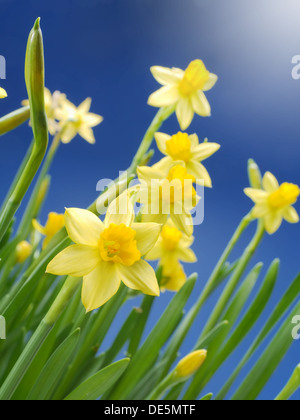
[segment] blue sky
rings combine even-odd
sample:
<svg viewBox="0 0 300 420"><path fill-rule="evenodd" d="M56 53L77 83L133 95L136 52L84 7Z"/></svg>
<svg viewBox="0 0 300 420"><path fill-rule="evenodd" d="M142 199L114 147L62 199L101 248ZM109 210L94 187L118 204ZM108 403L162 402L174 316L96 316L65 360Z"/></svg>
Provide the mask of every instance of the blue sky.
<svg viewBox="0 0 300 420"><path fill-rule="evenodd" d="M193 59L202 58L210 70L219 75L219 83L207 94L213 110L211 119L196 118L188 131L221 143L222 149L206 163L215 187L205 194L205 223L196 229L195 250L200 261L192 267L187 267L187 272L199 271L199 282L192 301L196 299L223 249L242 216L249 211L251 203L243 193L243 188L247 186L247 159L255 158L263 171L270 170L282 181L300 183L299 150L300 80L296 81L291 76L293 56L300 54L300 28L298 21L300 6L298 0L253 0L249 1L229 0L106 0L22 1L0 0L2 20L0 28L0 52L7 60L7 80L0 81L10 97L0 104L1 115L15 108L26 95L23 73L23 66L27 37L36 17L41 16L45 43L46 83L51 90L60 90L66 93L71 101L78 104L88 96L93 98L92 111L104 116L104 123L95 129L97 144L92 147L78 137L69 145L61 148L52 170L52 188L42 215L44 222L49 211L62 212L64 207L72 206L85 207L96 198L96 182L103 178L114 178L120 170L125 170L155 112L147 103L147 98L158 86L148 70L153 65L184 67ZM299 239L300 227L285 224L274 237L266 237L253 262L265 261L265 270L275 257L281 258L281 271L275 294L263 317L264 321L284 291L299 270ZM25 126L0 139L1 153L1 179L0 198L4 197L5 192L31 140L30 128ZM261 398L273 398L299 362L300 342L296 342ZM235 354L208 387L208 391L217 390L258 331L258 326L251 336ZM205 307L183 348L183 353L189 351L193 343L193 338L210 312L216 295ZM178 131L178 123L174 117L164 125L163 131L173 134ZM233 257L237 257L253 232L250 228ZM160 306L165 305L172 295L166 294L161 299ZM151 323L158 318L154 312Z"/></svg>

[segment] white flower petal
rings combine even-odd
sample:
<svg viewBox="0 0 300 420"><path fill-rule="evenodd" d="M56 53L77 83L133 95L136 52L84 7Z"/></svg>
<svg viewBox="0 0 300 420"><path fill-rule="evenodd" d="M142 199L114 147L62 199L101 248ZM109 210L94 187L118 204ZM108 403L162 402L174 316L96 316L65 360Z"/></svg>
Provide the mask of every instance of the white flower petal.
<svg viewBox="0 0 300 420"><path fill-rule="evenodd" d="M138 290L145 294L153 296L159 296L160 292L157 280L156 275L153 269L148 263L143 260L140 260L132 266L128 267L120 264L118 266L118 271L120 275L121 279L126 286L134 290Z"/></svg>
<svg viewBox="0 0 300 420"><path fill-rule="evenodd" d="M82 297L82 301L88 313L89 312L98 308L105 304L109 300L116 294L120 286L120 277L118 273L116 268L116 264L108 262L101 261L93 271L89 275L85 276L83 280Z"/></svg>
<svg viewBox="0 0 300 420"><path fill-rule="evenodd" d="M87 210L74 208L66 209L65 218L65 225L69 236L72 240L74 242L81 245L98 246L99 239L102 232L104 228L102 221L93 213Z"/></svg>

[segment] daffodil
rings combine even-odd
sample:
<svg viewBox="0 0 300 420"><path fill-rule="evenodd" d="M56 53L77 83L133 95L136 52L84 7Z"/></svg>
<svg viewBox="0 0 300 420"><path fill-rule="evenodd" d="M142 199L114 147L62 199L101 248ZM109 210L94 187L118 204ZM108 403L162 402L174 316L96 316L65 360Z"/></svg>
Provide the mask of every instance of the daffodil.
<svg viewBox="0 0 300 420"><path fill-rule="evenodd" d="M194 241L194 237L186 235L177 228L171 218L167 222L163 227L159 238L156 244L151 251L147 254L146 259L151 261L152 260L160 260L160 265L169 269L174 266L177 266L178 261L189 263L193 263L197 261L197 258L195 254L190 248Z"/></svg>
<svg viewBox="0 0 300 420"><path fill-rule="evenodd" d="M4 89L0 87L0 99L6 98L7 97L7 93Z"/></svg>
<svg viewBox="0 0 300 420"><path fill-rule="evenodd" d="M283 220L285 220L290 223L299 223L299 217L297 212L293 206L297 201L300 194L300 190L298 186L290 183L284 183L280 186L274 175L269 172L267 172L264 177L262 183L263 189L259 189L249 188L245 189L245 194L253 200L255 204L252 213L252 217L260 219L261 217L264 221L266 231L270 234L275 233L280 227Z"/></svg>
<svg viewBox="0 0 300 420"><path fill-rule="evenodd" d="M134 210L127 194L123 194L109 206L104 223L95 215L89 211L78 209L67 209L65 215L65 224L69 236L75 244L69 247L56 256L47 267L47 272L57 275L70 275L76 277L83 277L82 300L87 311L91 311L100 307L115 295L122 281L127 287L149 295L158 296L160 292L154 269L141 258L150 251L157 241L161 228L159 224L134 223Z"/></svg>
<svg viewBox="0 0 300 420"><path fill-rule="evenodd" d="M197 205L199 198L192 184L196 181L194 176L189 174L186 168L180 165L175 164L170 170L167 177L163 172L152 167L139 167L137 171L139 179L141 183L137 188L138 194L138 200L143 206L142 211L142 222L155 222L164 225L170 216L176 227L190 237L193 233L193 221L190 212Z"/></svg>
<svg viewBox="0 0 300 420"><path fill-rule="evenodd" d="M156 107L160 107L176 105L176 112L178 120L182 130L186 130L192 122L195 113L206 118L211 115L211 107L204 93L212 88L218 80L217 76L207 70L202 60L196 60L191 62L185 71L177 68L168 68L157 66L152 67L151 71L154 77L163 87L151 95L148 101L149 105Z"/></svg>
<svg viewBox="0 0 300 420"><path fill-rule="evenodd" d="M205 350L196 350L185 357L179 362L174 371L174 375L177 377L182 378L187 378L191 376L195 373L201 368L205 361L207 357L207 351Z"/></svg>
<svg viewBox="0 0 300 420"><path fill-rule="evenodd" d="M167 290L175 292L178 292L183 286L186 283L187 277L184 270L183 266L178 262L169 267L166 265L162 266L162 275L160 285L162 291Z"/></svg>
<svg viewBox="0 0 300 420"><path fill-rule="evenodd" d="M58 214L54 212L51 212L48 217L45 227L41 226L37 221L38 220L33 220L33 227L39 232L46 237L43 243L43 249L46 247L56 233L64 227L65 223L63 214Z"/></svg>
<svg viewBox="0 0 300 420"><path fill-rule="evenodd" d="M58 109L63 106L64 101L66 101L66 95L58 91L56 91L52 94L49 89L45 88L44 92L45 102L45 107L48 123L48 128L51 135L55 135L60 128L59 123L59 117L57 114ZM28 106L30 101L24 100L22 103L23 106Z"/></svg>
<svg viewBox="0 0 300 420"><path fill-rule="evenodd" d="M159 149L166 157L165 157L153 167L166 173L170 170L175 161L180 161L181 164L186 167L187 171L196 178L196 182L198 181L204 182L204 186L208 187L212 187L212 183L211 178L208 172L201 162L210 157L220 149L220 145L216 143L204 142L200 144L198 136L196 134L190 135L180 132L172 136L162 133L156 133L155 136L156 142Z"/></svg>
<svg viewBox="0 0 300 420"><path fill-rule="evenodd" d="M63 101L62 106L57 110L56 115L60 122L62 129L61 141L64 143L68 143L78 134L90 144L95 144L95 139L94 134L92 128L98 125L103 121L103 117L99 115L90 112L91 102L91 98L88 98L77 108L74 104L67 100Z"/></svg>
<svg viewBox="0 0 300 420"><path fill-rule="evenodd" d="M22 263L27 260L27 258L31 255L33 247L32 246L29 242L25 241L21 241L17 246L16 249L16 253L17 263L21 264Z"/></svg>

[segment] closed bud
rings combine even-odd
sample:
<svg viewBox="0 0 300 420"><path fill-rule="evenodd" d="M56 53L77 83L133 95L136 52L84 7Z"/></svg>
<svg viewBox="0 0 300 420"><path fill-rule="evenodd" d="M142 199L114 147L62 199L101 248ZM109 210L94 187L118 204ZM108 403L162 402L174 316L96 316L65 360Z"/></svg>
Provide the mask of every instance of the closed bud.
<svg viewBox="0 0 300 420"><path fill-rule="evenodd" d="M248 170L249 182L251 187L257 189L261 189L262 187L262 176L259 168L255 161L252 159L251 158L248 162Z"/></svg>
<svg viewBox="0 0 300 420"><path fill-rule="evenodd" d="M191 376L199 370L205 361L207 357L207 351L205 350L198 350L191 353L182 359L178 364L174 371L174 375L178 378L187 378Z"/></svg>
<svg viewBox="0 0 300 420"><path fill-rule="evenodd" d="M32 251L32 245L26 241L22 241L17 245L16 249L17 263L22 263L31 255Z"/></svg>

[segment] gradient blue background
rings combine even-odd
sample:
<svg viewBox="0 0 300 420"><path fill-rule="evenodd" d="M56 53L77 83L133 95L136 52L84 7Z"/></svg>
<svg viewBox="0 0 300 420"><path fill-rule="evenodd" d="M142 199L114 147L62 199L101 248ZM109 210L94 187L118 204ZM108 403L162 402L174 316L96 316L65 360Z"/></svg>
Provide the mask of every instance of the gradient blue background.
<svg viewBox="0 0 300 420"><path fill-rule="evenodd" d="M212 118L196 118L188 131L222 144L222 150L206 163L214 181L214 189L205 193L205 223L196 229L196 240L194 248L199 258L198 264L187 268L187 272L199 271L199 282L190 304L195 301L216 261L242 216L249 211L251 203L243 194L243 188L247 186L246 166L248 157L254 158L264 171L269 170L275 173L281 181L299 182L300 106L300 81L291 79L292 57L300 52L299 2L295 0L87 0L25 0L0 0L1 19L0 30L0 54L7 58L7 79L0 84L8 90L9 98L0 103L0 114L13 110L26 95L23 77L23 64L27 37L36 17L41 16L45 45L47 86L52 90L58 89L66 93L71 101L78 104L89 95L93 97L92 111L105 116L105 122L95 129L97 145L91 146L78 137L70 145L62 147L52 169L52 189L42 216L43 223L49 210L61 212L65 206L85 207L96 198L96 182L102 178L115 178L119 171L126 168L156 110L146 105L148 95L159 87L149 72L150 65L185 67L192 59L202 58L210 70L219 75L219 83L207 94L213 110ZM299 239L300 227L285 224L275 236L266 238L254 261L264 261L267 267L276 256L282 259L280 277L275 294L262 318L264 322L283 292L299 270ZM31 140L30 129L26 126L1 139L0 196L1 200ZM273 399L300 360L300 342L296 342L260 398ZM205 390L216 392L230 373L259 330L260 324L224 366ZM201 313L182 350L183 355L190 350L216 299L214 295ZM171 294L164 294L153 312L150 324L155 322ZM162 129L171 134L178 131L178 123L174 117ZM234 256L238 256L252 233L251 228ZM120 324L122 317L116 320L116 327ZM299 400L300 392L294 397Z"/></svg>

